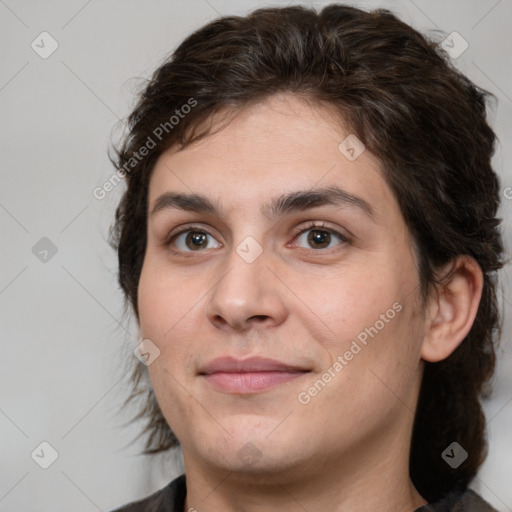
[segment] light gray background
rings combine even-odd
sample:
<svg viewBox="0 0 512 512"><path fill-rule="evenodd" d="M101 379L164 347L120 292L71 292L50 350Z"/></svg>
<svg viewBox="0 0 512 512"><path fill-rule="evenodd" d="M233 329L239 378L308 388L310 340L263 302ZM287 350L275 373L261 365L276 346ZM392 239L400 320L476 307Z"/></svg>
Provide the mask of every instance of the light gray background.
<svg viewBox="0 0 512 512"><path fill-rule="evenodd" d="M52 1L0 0L0 137L2 185L0 191L0 221L2 229L0 288L2 349L0 379L0 511L42 512L107 510L156 490L182 471L179 453L150 459L136 455L142 444L129 442L137 435L137 425L125 427L130 414L118 411L127 391L126 365L137 341L137 329L122 313L122 297L116 286L116 257L106 242L114 208L124 185L120 185L101 201L93 198L92 189L103 184L114 172L106 153L115 124L127 115L134 101L134 77L146 77L187 34L221 14L243 14L256 7L291 3L223 0L158 1L94 0ZM350 2L363 8L388 7L421 31L439 28L447 34L457 30L470 46L456 61L458 67L480 85L498 95L498 106L491 111L491 121L501 141L493 162L502 179L504 230L508 249L511 242L512 176L511 172L512 94L512 0L403 0ZM510 328L511 306L510 265L501 273L504 285L503 305L506 315L494 396L486 405L490 439L490 454L473 486L501 512L512 511L512 388ZM42 441L48 441L60 455L49 469L41 469L30 456ZM30 46L43 30L49 32L60 47L44 60ZM57 246L57 253L45 263L39 260L31 249L44 236ZM331 2L314 2L317 7Z"/></svg>

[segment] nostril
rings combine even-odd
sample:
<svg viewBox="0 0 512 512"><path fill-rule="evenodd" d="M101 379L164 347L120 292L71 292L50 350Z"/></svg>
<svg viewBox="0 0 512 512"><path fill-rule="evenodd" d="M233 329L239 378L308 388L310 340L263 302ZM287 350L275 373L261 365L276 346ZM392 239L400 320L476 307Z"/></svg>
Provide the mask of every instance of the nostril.
<svg viewBox="0 0 512 512"><path fill-rule="evenodd" d="M258 321L264 321L268 319L269 317L266 315L254 315L247 320L250 321L254 319Z"/></svg>

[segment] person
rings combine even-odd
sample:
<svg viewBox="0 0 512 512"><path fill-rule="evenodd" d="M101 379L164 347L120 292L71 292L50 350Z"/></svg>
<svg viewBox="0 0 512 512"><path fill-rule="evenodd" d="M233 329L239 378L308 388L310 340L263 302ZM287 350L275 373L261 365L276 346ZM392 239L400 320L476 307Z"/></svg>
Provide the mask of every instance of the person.
<svg viewBox="0 0 512 512"><path fill-rule="evenodd" d="M222 16L188 36L151 76L128 120L129 132L111 158L128 183L116 213L111 242L118 252L119 282L140 328L131 399L142 396L139 418L147 419L145 453L158 453L180 446L186 472L152 495L122 507L117 511L403 511L493 511L492 507L468 487L486 456L485 420L481 405L494 369L500 317L496 296L497 272L504 262L498 217L499 181L490 163L497 139L486 119L486 101L490 95L458 71L439 43L421 34L386 9L368 11L334 3L319 10L298 6L258 9L245 16Z"/></svg>

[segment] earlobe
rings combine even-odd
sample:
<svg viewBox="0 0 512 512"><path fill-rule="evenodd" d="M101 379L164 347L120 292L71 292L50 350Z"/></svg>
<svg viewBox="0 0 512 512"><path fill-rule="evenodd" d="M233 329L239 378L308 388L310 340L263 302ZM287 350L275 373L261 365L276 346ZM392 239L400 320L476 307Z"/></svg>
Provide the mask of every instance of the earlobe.
<svg viewBox="0 0 512 512"><path fill-rule="evenodd" d="M426 332L422 346L421 355L424 360L431 362L437 362L445 359L453 353L470 331L477 313L483 286L483 274L477 262L469 256L464 255L458 257L452 261L447 269L446 276L437 287L429 305L429 314L426 318Z"/></svg>

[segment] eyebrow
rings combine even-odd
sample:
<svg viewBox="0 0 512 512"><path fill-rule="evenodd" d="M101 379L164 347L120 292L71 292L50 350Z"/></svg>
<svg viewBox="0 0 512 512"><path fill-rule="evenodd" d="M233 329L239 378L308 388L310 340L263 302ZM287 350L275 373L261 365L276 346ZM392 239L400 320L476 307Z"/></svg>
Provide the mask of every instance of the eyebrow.
<svg viewBox="0 0 512 512"><path fill-rule="evenodd" d="M305 210L326 205L357 208L371 218L373 214L373 209L367 201L337 186L331 186L320 188L295 191L274 198L262 206L261 212L265 217L272 219L292 212ZM155 202L150 214L152 216L163 210L172 209L178 209L200 213L212 214L222 218L226 217L219 203L203 195L166 192L158 197Z"/></svg>

